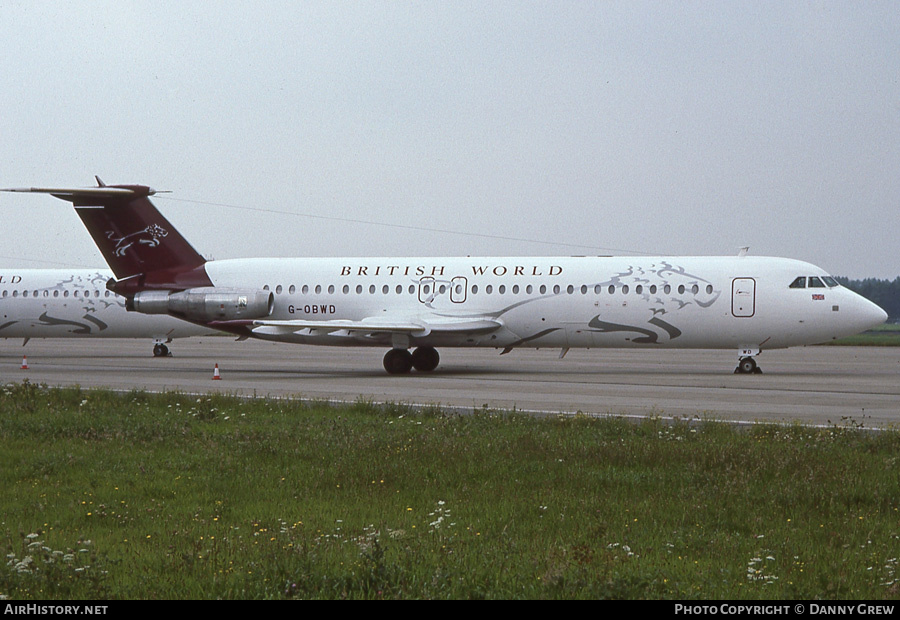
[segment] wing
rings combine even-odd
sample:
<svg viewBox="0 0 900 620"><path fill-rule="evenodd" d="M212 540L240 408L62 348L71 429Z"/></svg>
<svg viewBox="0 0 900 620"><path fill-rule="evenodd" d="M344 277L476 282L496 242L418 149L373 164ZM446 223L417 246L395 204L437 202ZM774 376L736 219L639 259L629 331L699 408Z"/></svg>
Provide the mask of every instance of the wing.
<svg viewBox="0 0 900 620"><path fill-rule="evenodd" d="M498 319L484 317L464 318L442 318L398 320L376 317L359 320L258 320L251 323L253 334L264 334L273 336L290 334L321 335L343 332L347 335L405 334L416 337L424 337L434 333L480 333L489 332L500 328L502 324Z"/></svg>

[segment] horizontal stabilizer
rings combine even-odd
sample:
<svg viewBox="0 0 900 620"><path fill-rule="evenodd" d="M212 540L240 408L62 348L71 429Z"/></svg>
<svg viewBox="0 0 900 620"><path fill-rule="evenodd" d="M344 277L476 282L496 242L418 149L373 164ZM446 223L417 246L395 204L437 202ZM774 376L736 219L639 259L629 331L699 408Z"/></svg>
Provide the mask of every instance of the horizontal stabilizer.
<svg viewBox="0 0 900 620"><path fill-rule="evenodd" d="M29 193L41 193L50 194L54 196L65 200L69 200L80 197L127 197L136 193L134 189L115 187L70 188L12 188L0 189L0 191L8 192ZM147 195L151 195L156 194L154 190L150 189Z"/></svg>

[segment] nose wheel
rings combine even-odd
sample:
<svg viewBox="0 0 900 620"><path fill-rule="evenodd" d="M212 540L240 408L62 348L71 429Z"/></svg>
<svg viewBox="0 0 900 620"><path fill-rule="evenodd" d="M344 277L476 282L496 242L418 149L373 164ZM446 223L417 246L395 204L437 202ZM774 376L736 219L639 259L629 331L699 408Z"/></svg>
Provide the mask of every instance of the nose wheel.
<svg viewBox="0 0 900 620"><path fill-rule="evenodd" d="M762 371L757 364L754 358L749 356L741 358L733 374L761 374Z"/></svg>

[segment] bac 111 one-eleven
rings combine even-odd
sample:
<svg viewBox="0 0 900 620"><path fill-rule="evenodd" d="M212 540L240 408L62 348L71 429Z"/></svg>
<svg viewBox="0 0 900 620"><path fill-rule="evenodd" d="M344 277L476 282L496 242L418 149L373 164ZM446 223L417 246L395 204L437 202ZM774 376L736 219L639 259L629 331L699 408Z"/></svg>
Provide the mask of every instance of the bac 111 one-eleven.
<svg viewBox="0 0 900 620"><path fill-rule="evenodd" d="M880 307L840 285L820 267L794 259L743 255L707 257L596 257L255 258L206 261L148 200L155 190L141 185L106 186L98 179L98 188L23 188L4 191L47 193L72 203L114 274L106 288L125 298L128 310L149 315L166 315L245 338L318 345L385 347L384 367L391 374L433 371L439 364L438 347L494 347L505 353L523 348L615 348L731 349L738 353L737 373L760 372L754 357L764 350L820 343L852 335L883 323L888 316Z"/></svg>

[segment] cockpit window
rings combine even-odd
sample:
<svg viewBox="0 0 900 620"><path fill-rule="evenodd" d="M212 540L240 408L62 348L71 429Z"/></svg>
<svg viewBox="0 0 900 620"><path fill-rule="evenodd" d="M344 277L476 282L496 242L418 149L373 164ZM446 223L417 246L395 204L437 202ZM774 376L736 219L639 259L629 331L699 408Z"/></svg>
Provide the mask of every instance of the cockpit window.
<svg viewBox="0 0 900 620"><path fill-rule="evenodd" d="M825 288L825 285L819 277L812 276L814 277L809 277L809 288Z"/></svg>
<svg viewBox="0 0 900 620"><path fill-rule="evenodd" d="M796 278L790 285L790 288L806 288L806 277L801 277Z"/></svg>
<svg viewBox="0 0 900 620"><path fill-rule="evenodd" d="M829 276L823 276L822 278L826 285L830 288L831 288L835 287L839 285L838 283L833 277Z"/></svg>

